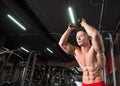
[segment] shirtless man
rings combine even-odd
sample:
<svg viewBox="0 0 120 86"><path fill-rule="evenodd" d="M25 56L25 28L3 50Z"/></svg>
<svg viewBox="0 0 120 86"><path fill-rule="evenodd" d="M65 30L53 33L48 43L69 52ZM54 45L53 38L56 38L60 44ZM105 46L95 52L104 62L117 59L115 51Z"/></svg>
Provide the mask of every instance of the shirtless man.
<svg viewBox="0 0 120 86"><path fill-rule="evenodd" d="M83 72L82 86L106 86L104 81L103 78L103 71L105 63L104 46L102 38L100 34L95 27L92 26L88 24L85 20L86 19L82 19L82 22L80 23L82 27L76 34L76 37L77 43L79 47L75 46L71 45L73 44L68 43L68 38L70 34L73 30L77 30L75 29L77 28L68 26L67 30L64 33L60 39L59 44L62 49L68 54L73 55L81 68L82 68ZM91 44L90 41L90 36L91 38Z"/></svg>

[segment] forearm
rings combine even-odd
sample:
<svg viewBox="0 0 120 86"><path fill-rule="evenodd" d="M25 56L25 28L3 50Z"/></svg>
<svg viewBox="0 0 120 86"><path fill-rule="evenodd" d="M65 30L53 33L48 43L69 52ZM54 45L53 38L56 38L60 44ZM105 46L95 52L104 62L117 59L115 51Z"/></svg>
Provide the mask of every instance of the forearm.
<svg viewBox="0 0 120 86"><path fill-rule="evenodd" d="M84 26L83 26L86 31L88 35L92 37L96 35L100 35L99 34L98 30L94 27L86 23L85 22Z"/></svg>
<svg viewBox="0 0 120 86"><path fill-rule="evenodd" d="M96 28L92 26L85 22L87 21L83 20L81 24L84 28L86 31L88 35L92 37L92 40L91 40L94 50L98 53L99 53L103 52L104 54L104 45L102 37L99 32Z"/></svg>
<svg viewBox="0 0 120 86"><path fill-rule="evenodd" d="M68 38L73 29L69 27L67 29L62 36L59 41L59 45L62 45L67 44L68 40Z"/></svg>

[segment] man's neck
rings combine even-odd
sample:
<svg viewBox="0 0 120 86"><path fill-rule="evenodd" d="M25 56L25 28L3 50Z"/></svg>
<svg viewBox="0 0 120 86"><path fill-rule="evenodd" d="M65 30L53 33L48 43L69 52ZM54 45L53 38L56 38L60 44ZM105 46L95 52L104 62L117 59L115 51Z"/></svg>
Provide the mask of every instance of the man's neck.
<svg viewBox="0 0 120 86"><path fill-rule="evenodd" d="M81 45L81 49L83 53L87 53L89 50L91 46L89 43L88 45L82 46Z"/></svg>

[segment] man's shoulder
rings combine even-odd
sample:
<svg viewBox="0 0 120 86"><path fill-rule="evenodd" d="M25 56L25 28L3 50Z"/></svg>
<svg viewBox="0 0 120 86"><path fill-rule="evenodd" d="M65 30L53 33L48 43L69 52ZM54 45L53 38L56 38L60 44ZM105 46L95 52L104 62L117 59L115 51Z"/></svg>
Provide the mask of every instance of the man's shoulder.
<svg viewBox="0 0 120 86"><path fill-rule="evenodd" d="M75 54L77 53L80 53L81 52L81 48L79 47L75 47L75 52L74 50Z"/></svg>
<svg viewBox="0 0 120 86"><path fill-rule="evenodd" d="M75 57L78 56L78 53L80 56L81 52L81 48L77 47L75 47L74 54Z"/></svg>
<svg viewBox="0 0 120 86"><path fill-rule="evenodd" d="M81 48L77 46L75 46L75 50L81 50Z"/></svg>

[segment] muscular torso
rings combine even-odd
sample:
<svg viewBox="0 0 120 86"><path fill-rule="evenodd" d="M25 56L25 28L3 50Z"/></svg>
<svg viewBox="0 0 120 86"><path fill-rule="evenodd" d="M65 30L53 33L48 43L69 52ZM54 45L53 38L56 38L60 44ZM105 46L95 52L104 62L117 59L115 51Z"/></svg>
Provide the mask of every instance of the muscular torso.
<svg viewBox="0 0 120 86"><path fill-rule="evenodd" d="M88 52L84 53L79 49L77 48L75 51L75 57L78 63L82 69L83 71L83 82L87 84L89 84L97 82L103 81L103 71L105 60L105 58L104 53L98 54L95 52L93 48L90 48Z"/></svg>

